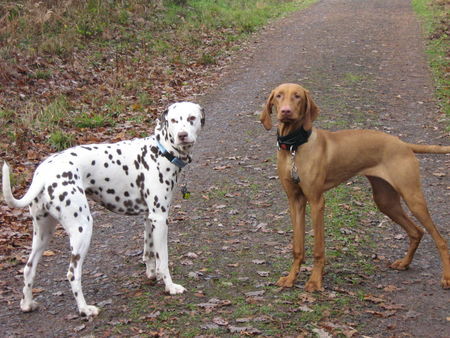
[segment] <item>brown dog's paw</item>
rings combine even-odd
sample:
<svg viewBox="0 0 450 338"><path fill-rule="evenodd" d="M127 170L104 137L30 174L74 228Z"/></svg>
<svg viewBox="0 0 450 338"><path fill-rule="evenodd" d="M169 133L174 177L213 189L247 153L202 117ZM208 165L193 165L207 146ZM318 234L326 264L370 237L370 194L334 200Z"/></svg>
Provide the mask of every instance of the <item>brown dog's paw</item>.
<svg viewBox="0 0 450 338"><path fill-rule="evenodd" d="M446 289L450 289L450 277L446 277L444 275L441 281L441 284L442 288Z"/></svg>
<svg viewBox="0 0 450 338"><path fill-rule="evenodd" d="M403 259L399 259L391 264L390 267L391 269L400 270L407 270L409 266L409 264L406 264Z"/></svg>
<svg viewBox="0 0 450 338"><path fill-rule="evenodd" d="M294 283L294 280L289 278L289 276L285 276L287 277L280 277L278 281L276 283L277 286L284 287L293 287Z"/></svg>
<svg viewBox="0 0 450 338"><path fill-rule="evenodd" d="M324 289L321 281L314 281L310 280L306 283L305 288L305 290L308 292L323 291Z"/></svg>

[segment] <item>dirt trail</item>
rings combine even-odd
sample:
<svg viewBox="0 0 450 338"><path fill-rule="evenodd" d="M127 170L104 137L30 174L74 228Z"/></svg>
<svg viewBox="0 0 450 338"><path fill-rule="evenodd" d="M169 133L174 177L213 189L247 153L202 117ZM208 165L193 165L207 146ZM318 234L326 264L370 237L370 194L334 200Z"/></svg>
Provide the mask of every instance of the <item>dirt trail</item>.
<svg viewBox="0 0 450 338"><path fill-rule="evenodd" d="M223 296L224 288L234 286L215 280L237 282L236 295L263 279L255 274L255 270L265 270L269 275L263 281L272 283L290 264L290 227L285 196L274 177L275 132L265 132L255 115L273 87L282 82L299 82L309 89L321 109L321 116L316 126L327 129L356 128L375 128L395 134L410 142L449 144L439 123L419 25L407 0L323 0L307 9L275 22L251 40L211 91L197 99L207 110L207 121L195 153L195 161L185 173L193 197L185 202L177 196L172 209L169 250L174 280L188 288L188 294L175 299L164 296L162 286L146 282L141 262L142 222L139 218L123 218L98 210L94 216L96 227L83 278L86 299L99 303L104 310L94 322L86 323L74 317L75 305L65 278L68 260L66 237L58 236L50 247L57 255L44 258L35 286L40 288L37 298L41 305L39 312L21 314L18 305L23 281L15 268L1 272L2 302L0 313L1 336L61 336L115 333L113 326L125 327L137 317L161 311L170 304L173 316L183 316L176 299L189 303L200 303L203 298L195 299L194 293L203 293L206 299ZM352 312L346 320L347 325L357 326L359 333L375 337L402 335L445 337L449 331L449 292L441 289L439 284L441 269L436 250L428 235L422 242L410 270L397 273L386 268L388 261L400 256L407 245L400 229L388 222L379 213L371 216L378 229L369 229L377 246L361 249L364 254L386 258L377 264L377 270L365 279L364 288L402 305L402 311L391 316L379 317L364 311ZM423 184L433 217L445 238L450 239L448 175L441 177L440 173L448 173L448 156L421 156ZM278 320L280 331L259 331L267 335L311 331L301 328L289 329L289 322L297 313L291 313ZM150 292L150 307L139 306L136 296ZM296 288L287 292L294 298L301 291L306 277L304 272ZM201 258L193 262L186 259L186 252L197 252ZM187 278L188 272L205 271L198 280ZM264 269L251 263L256 259L268 260ZM325 275L326 290L333 290L333 280ZM198 327L207 320L201 317L189 323ZM126 331L127 335L149 332L137 324L141 331ZM280 296L268 292L267 297L276 302ZM394 291L383 288L394 285ZM364 222L359 230L366 231Z"/></svg>

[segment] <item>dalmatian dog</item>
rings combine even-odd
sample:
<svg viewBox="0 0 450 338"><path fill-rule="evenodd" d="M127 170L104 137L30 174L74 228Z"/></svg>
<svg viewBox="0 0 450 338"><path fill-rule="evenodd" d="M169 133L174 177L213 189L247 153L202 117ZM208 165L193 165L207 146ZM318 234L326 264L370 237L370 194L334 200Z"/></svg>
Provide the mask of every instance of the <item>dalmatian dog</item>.
<svg viewBox="0 0 450 338"><path fill-rule="evenodd" d="M86 303L81 286L82 266L90 244L93 222L88 203L88 197L113 212L125 215L136 215L144 213L148 215L145 222L143 259L146 265L146 276L151 279L162 279L165 285L165 290L172 295L183 293L186 288L173 282L168 267L168 247L167 243L168 223L168 213L174 188L182 167L191 161L191 153L199 132L205 121L204 111L199 105L188 102L171 104L158 121L154 135L144 138L109 144L94 144L77 146L52 155L42 162L35 171L31 185L24 197L18 200L13 197L11 189L8 164L3 165L3 196L9 206L19 208L29 206L34 228L32 250L24 270L24 280L23 297L20 304L22 311L27 312L35 310L38 306L32 297L33 282L38 263L54 231L58 221L69 235L71 255L67 277L70 282L80 315L90 317L100 313L97 307Z"/></svg>

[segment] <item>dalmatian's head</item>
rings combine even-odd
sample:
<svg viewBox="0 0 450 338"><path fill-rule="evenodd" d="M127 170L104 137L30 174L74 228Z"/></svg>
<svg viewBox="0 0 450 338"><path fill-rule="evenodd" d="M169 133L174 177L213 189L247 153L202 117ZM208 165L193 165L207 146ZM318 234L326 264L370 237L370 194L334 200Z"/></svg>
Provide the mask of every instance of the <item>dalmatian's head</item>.
<svg viewBox="0 0 450 338"><path fill-rule="evenodd" d="M168 108L163 114L160 121L163 137L168 141L176 148L182 151L189 151L196 142L198 133L205 122L205 116L203 108L197 104L189 102L181 102L170 105Z"/></svg>

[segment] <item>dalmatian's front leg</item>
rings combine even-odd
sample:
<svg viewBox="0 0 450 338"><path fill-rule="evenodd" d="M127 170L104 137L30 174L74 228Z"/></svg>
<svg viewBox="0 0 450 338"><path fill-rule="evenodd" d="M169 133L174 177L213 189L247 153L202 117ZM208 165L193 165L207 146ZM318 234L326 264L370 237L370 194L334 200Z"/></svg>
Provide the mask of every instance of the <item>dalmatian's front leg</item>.
<svg viewBox="0 0 450 338"><path fill-rule="evenodd" d="M146 218L145 222L144 235L144 245L143 260L146 265L146 274L148 278L153 280L157 279L156 268L156 263L154 251L153 237L152 235L154 226L150 220Z"/></svg>
<svg viewBox="0 0 450 338"><path fill-rule="evenodd" d="M167 212L161 212L156 215L149 216L149 219L152 225L153 232L152 232L154 247L154 253L156 261L156 272L158 279L163 279L165 286L165 290L172 295L182 293L186 290L183 286L173 283L169 270L168 263L168 235Z"/></svg>

